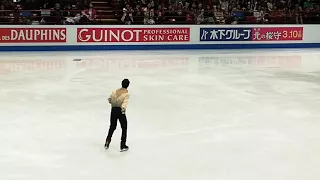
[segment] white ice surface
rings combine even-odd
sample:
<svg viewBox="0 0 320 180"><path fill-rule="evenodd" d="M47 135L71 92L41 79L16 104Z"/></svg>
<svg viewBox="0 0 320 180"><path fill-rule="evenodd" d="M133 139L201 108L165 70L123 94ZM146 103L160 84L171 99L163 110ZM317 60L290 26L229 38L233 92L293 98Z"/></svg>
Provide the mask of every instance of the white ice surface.
<svg viewBox="0 0 320 180"><path fill-rule="evenodd" d="M202 180L320 180L320 50L298 50L281 50L169 51L67 52L0 53L0 180ZM103 145L109 124L110 107L107 98L112 89L119 87L122 78L129 78L131 82L129 90L131 94L127 113L128 121L128 143L131 151L119 153L120 125L115 133L110 150L104 151Z"/></svg>

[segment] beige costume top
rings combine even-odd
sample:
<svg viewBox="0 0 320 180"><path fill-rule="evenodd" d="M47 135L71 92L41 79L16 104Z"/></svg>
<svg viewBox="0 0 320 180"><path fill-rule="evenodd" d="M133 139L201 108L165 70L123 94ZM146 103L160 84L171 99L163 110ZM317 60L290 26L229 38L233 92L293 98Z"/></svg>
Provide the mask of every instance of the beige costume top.
<svg viewBox="0 0 320 180"><path fill-rule="evenodd" d="M127 107L129 96L128 90L124 88L121 88L113 91L108 99L110 104L111 104L112 107L121 107L123 113L125 112Z"/></svg>

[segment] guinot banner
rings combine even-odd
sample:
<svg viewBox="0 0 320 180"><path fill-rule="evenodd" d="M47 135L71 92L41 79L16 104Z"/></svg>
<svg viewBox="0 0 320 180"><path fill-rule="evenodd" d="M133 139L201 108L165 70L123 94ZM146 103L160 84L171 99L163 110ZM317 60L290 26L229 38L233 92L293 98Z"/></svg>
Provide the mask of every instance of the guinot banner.
<svg viewBox="0 0 320 180"><path fill-rule="evenodd" d="M77 42L82 43L108 42L114 42L112 43L123 42L190 42L190 28L77 28Z"/></svg>

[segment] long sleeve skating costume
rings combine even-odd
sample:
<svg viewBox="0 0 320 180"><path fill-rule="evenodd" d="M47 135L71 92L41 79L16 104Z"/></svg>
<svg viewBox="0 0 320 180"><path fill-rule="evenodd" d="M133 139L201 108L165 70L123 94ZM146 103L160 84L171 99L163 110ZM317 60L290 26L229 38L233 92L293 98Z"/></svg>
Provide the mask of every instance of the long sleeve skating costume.
<svg viewBox="0 0 320 180"><path fill-rule="evenodd" d="M121 89L114 90L111 94L108 99L112 107L120 107L123 114L125 114L126 109L128 104L129 95L128 90L124 88L119 88Z"/></svg>

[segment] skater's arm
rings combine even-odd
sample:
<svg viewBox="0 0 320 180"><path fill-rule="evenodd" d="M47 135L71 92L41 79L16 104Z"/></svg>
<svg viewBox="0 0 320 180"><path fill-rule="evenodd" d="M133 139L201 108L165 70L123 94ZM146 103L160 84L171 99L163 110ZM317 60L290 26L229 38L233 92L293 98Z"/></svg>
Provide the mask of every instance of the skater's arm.
<svg viewBox="0 0 320 180"><path fill-rule="evenodd" d="M125 94L127 95L125 96L123 102L121 106L123 112L125 112L128 104L129 94Z"/></svg>
<svg viewBox="0 0 320 180"><path fill-rule="evenodd" d="M112 97L115 93L115 91L112 91L112 92L108 98L109 103L111 104Z"/></svg>
<svg viewBox="0 0 320 180"><path fill-rule="evenodd" d="M111 105L111 100L112 94L111 94L108 99L108 100Z"/></svg>

